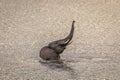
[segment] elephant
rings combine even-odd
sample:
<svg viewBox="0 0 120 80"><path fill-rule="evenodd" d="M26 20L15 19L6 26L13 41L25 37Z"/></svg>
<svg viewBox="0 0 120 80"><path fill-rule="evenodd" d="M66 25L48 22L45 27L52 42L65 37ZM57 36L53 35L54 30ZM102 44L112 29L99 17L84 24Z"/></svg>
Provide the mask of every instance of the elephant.
<svg viewBox="0 0 120 80"><path fill-rule="evenodd" d="M68 36L63 39L58 40L51 42L46 46L45 46L42 48L41 48L39 56L41 58L44 60L48 61L53 60L60 60L60 54L64 52L63 51L67 48L65 47L72 43L71 41L73 37L74 29L74 25L75 21L73 20L71 28L71 30Z"/></svg>

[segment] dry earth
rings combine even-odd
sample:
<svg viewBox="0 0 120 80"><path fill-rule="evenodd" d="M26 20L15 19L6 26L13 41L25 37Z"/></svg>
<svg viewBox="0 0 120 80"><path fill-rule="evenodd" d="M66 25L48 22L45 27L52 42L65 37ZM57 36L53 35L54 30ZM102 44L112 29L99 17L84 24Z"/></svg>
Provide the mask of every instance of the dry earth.
<svg viewBox="0 0 120 80"><path fill-rule="evenodd" d="M120 0L0 0L0 80L120 80ZM61 56L64 63L62 64L45 63L45 64L40 63L39 52L42 47L46 45L51 41L63 38L69 33L71 26L72 20L76 20L75 27L75 32L72 45L71 43L67 48Z"/></svg>

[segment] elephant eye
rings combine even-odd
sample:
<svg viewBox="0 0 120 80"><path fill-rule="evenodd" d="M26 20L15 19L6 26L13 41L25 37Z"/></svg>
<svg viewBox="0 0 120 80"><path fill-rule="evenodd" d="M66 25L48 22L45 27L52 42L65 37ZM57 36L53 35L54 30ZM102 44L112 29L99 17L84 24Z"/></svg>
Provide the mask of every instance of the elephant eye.
<svg viewBox="0 0 120 80"><path fill-rule="evenodd" d="M62 47L66 45L62 44L60 44L61 47L62 45Z"/></svg>

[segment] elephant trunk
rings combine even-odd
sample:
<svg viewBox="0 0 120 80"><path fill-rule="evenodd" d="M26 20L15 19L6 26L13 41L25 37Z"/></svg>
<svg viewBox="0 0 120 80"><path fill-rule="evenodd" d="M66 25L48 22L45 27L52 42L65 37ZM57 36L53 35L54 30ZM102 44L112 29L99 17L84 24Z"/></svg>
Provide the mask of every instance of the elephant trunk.
<svg viewBox="0 0 120 80"><path fill-rule="evenodd" d="M71 30L68 36L64 39L63 40L65 41L65 45L68 45L72 39L73 37L74 29L74 25L75 21L72 22Z"/></svg>

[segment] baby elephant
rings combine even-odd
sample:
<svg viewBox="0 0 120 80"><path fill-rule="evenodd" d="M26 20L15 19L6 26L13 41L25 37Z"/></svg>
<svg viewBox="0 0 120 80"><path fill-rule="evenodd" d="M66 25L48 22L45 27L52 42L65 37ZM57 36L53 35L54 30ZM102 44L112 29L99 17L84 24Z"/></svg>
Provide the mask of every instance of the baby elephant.
<svg viewBox="0 0 120 80"><path fill-rule="evenodd" d="M75 21L73 21L72 24L71 30L69 34L66 38L55 41L52 42L48 44L48 46L43 47L40 51L40 55L39 56L44 60L50 61L51 60L59 60L60 58L60 54L67 48L65 47L71 43L72 42L70 42L73 36L74 30L74 25Z"/></svg>

